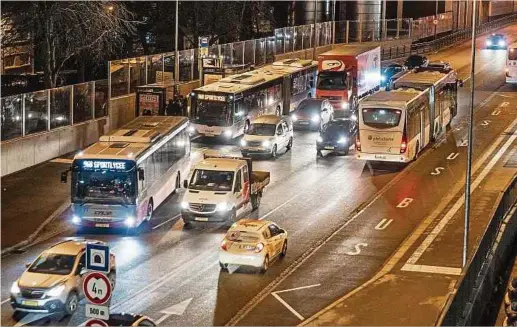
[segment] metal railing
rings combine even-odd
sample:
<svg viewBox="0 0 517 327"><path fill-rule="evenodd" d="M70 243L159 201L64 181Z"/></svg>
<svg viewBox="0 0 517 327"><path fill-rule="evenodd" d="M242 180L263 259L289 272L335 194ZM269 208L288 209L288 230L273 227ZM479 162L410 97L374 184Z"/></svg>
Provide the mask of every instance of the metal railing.
<svg viewBox="0 0 517 327"><path fill-rule="evenodd" d="M108 98L108 80L99 80L84 83L11 96L1 98L1 140L5 141L37 133L46 132L56 128L72 125L107 116Z"/></svg>
<svg viewBox="0 0 517 327"><path fill-rule="evenodd" d="M498 198L497 204L493 210L492 218L489 223L473 256L463 271L457 284L457 290L449 298L440 318L439 325L449 326L458 325L472 325L469 316L473 308L474 297L483 283L483 278L487 271L491 260L496 256L496 243L500 241L500 230L502 225L508 214L517 203L517 176L515 176L506 189Z"/></svg>

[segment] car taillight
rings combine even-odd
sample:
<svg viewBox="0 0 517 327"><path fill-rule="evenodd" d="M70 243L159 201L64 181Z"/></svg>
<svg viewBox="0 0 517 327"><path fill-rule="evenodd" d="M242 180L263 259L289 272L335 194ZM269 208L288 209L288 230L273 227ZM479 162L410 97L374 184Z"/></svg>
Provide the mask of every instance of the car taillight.
<svg viewBox="0 0 517 327"><path fill-rule="evenodd" d="M227 242L225 238L221 243L220 246L222 250L227 251Z"/></svg>
<svg viewBox="0 0 517 327"><path fill-rule="evenodd" d="M406 152L407 148L407 138L405 130L402 137L402 139L400 149L400 153L403 154Z"/></svg>
<svg viewBox="0 0 517 327"><path fill-rule="evenodd" d="M361 151L361 144L359 134L358 132L357 135L355 143L356 151Z"/></svg>
<svg viewBox="0 0 517 327"><path fill-rule="evenodd" d="M262 251L264 247L264 244L262 243L258 243L255 248L255 252L258 253Z"/></svg>

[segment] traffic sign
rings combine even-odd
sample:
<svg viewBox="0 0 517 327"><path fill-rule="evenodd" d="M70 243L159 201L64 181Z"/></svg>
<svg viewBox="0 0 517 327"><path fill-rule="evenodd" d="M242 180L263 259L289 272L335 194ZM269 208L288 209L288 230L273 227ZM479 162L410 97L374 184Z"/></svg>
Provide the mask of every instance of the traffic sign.
<svg viewBox="0 0 517 327"><path fill-rule="evenodd" d="M109 318L109 307L107 306L101 306L90 304L86 304L85 306L86 310L85 313L86 317L102 319L108 320Z"/></svg>
<svg viewBox="0 0 517 327"><path fill-rule="evenodd" d="M104 321L97 319L89 319L85 324L85 326L90 327L108 327L108 324Z"/></svg>
<svg viewBox="0 0 517 327"><path fill-rule="evenodd" d="M109 246L100 244L96 244L86 243L86 269L89 270L109 272L110 267L110 263Z"/></svg>
<svg viewBox="0 0 517 327"><path fill-rule="evenodd" d="M106 275L99 272L91 272L84 278L83 285L83 290L85 295L89 302L96 305L101 305L106 303L110 299L112 290L111 287L111 283Z"/></svg>
<svg viewBox="0 0 517 327"><path fill-rule="evenodd" d="M199 37L198 42L199 50L199 54L202 58L203 57L208 55L209 39L208 37Z"/></svg>

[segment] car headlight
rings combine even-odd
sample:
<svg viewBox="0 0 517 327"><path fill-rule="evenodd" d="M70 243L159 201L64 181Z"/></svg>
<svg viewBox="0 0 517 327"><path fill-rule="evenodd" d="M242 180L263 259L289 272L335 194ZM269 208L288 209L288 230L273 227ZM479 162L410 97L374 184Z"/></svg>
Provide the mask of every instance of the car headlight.
<svg viewBox="0 0 517 327"><path fill-rule="evenodd" d="M355 121L357 121L357 116L354 114L352 114L350 118Z"/></svg>
<svg viewBox="0 0 517 327"><path fill-rule="evenodd" d="M381 78L380 78L382 82L385 82L386 81L386 77L383 75L381 75Z"/></svg>
<svg viewBox="0 0 517 327"><path fill-rule="evenodd" d="M75 215L73 215L72 218L72 223L76 225L80 224L81 222L81 218L79 216Z"/></svg>
<svg viewBox="0 0 517 327"><path fill-rule="evenodd" d="M323 138L320 136L318 136L317 141L319 143L323 142Z"/></svg>
<svg viewBox="0 0 517 327"><path fill-rule="evenodd" d="M227 211L228 209L228 204L225 202L223 202L216 205L216 210L219 211Z"/></svg>
<svg viewBox="0 0 517 327"><path fill-rule="evenodd" d="M246 140L242 139L241 138L240 145L244 147L244 146L248 145L247 144Z"/></svg>
<svg viewBox="0 0 517 327"><path fill-rule="evenodd" d="M318 115L314 115L311 117L311 121L314 122L319 122L320 118L320 116Z"/></svg>
<svg viewBox="0 0 517 327"><path fill-rule="evenodd" d="M297 121L298 119L298 118L294 113L293 115L292 113L291 118L293 121Z"/></svg>
<svg viewBox="0 0 517 327"><path fill-rule="evenodd" d="M182 202L181 203L181 208L184 209L188 209L189 205L188 202L184 202L186 201Z"/></svg>
<svg viewBox="0 0 517 327"><path fill-rule="evenodd" d="M506 44L504 40L500 40L498 43L499 46L505 46L505 44Z"/></svg>
<svg viewBox="0 0 517 327"><path fill-rule="evenodd" d="M50 297L57 297L65 290L65 286L66 285L62 284L61 285L53 287L53 288L46 292L46 295Z"/></svg>
<svg viewBox="0 0 517 327"><path fill-rule="evenodd" d="M271 142L268 140L266 140L262 142L262 146L268 148L266 147L270 147L271 146Z"/></svg>
<svg viewBox="0 0 517 327"><path fill-rule="evenodd" d="M225 130L223 134L225 135L223 136L230 138L232 135L232 131L230 130Z"/></svg>
<svg viewBox="0 0 517 327"><path fill-rule="evenodd" d="M341 106L343 110L344 109L348 109L349 105L347 102L342 102Z"/></svg>
<svg viewBox="0 0 517 327"><path fill-rule="evenodd" d="M347 138L345 137L341 137L338 141L338 143L343 144L347 142Z"/></svg>
<svg viewBox="0 0 517 327"><path fill-rule="evenodd" d="M491 46L492 45L492 41L491 40L487 40L486 43L487 46Z"/></svg>
<svg viewBox="0 0 517 327"><path fill-rule="evenodd" d="M188 132L193 133L196 131L196 130L194 126L189 126L188 128Z"/></svg>
<svg viewBox="0 0 517 327"><path fill-rule="evenodd" d="M131 216L128 216L124 222L126 226L131 227L133 227L135 223L135 218Z"/></svg>
<svg viewBox="0 0 517 327"><path fill-rule="evenodd" d="M21 292L17 282L14 282L11 287L10 292L13 294L19 294Z"/></svg>

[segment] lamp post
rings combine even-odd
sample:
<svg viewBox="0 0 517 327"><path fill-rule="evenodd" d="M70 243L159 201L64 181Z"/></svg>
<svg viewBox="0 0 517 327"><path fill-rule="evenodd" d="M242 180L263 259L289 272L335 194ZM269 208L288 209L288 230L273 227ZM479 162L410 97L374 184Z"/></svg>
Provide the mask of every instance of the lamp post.
<svg viewBox="0 0 517 327"><path fill-rule="evenodd" d="M179 81L179 61L178 42L178 25L179 25L178 21L179 1L180 0L176 0L175 21L175 64L174 77L174 81L177 82Z"/></svg>
<svg viewBox="0 0 517 327"><path fill-rule="evenodd" d="M476 15L477 1L474 1L472 11L472 27L471 72L471 87L470 104L468 116L468 133L467 156L466 178L465 183L465 204L464 227L463 252L462 259L462 267L466 267L468 256L468 243L469 231L470 209L471 172L472 162L473 131L473 112L474 106L475 84L475 62L476 40Z"/></svg>

